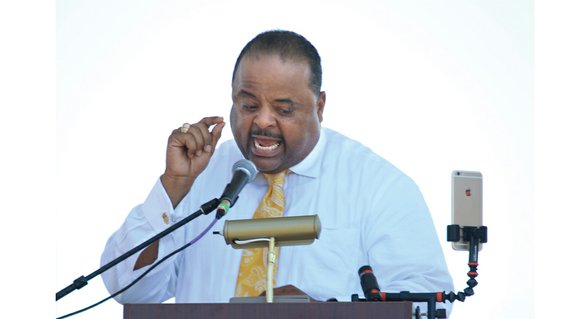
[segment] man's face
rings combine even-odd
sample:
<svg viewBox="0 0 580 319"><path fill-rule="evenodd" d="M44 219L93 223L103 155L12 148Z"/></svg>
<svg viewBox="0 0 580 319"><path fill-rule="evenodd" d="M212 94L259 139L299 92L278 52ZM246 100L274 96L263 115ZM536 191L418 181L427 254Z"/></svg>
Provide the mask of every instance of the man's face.
<svg viewBox="0 0 580 319"><path fill-rule="evenodd" d="M318 141L325 102L325 93L321 92L318 96L309 88L310 70L307 63L292 60L282 61L278 55L263 54L245 56L241 61L234 79L232 90L233 104L230 115L231 128L236 142L243 155L254 163L261 172L275 173L293 166L303 160L310 152Z"/></svg>

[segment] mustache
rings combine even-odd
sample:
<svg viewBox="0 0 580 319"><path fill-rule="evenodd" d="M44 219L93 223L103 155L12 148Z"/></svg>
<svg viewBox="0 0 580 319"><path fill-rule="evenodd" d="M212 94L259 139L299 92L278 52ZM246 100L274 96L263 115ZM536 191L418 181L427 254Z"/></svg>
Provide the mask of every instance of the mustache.
<svg viewBox="0 0 580 319"><path fill-rule="evenodd" d="M277 134L272 132L268 130L254 130L250 132L250 136L254 137L258 136L274 138L278 139L283 140L283 136L281 134Z"/></svg>

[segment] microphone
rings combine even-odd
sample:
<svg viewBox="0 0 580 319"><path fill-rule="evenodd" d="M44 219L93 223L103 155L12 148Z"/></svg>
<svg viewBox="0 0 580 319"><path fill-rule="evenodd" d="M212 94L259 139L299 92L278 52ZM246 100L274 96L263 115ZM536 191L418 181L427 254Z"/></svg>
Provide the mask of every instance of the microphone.
<svg viewBox="0 0 580 319"><path fill-rule="evenodd" d="M379 301L384 299L382 295L376 278L370 265L365 265L360 268L358 272L360 278L362 290L363 290L365 297L368 301Z"/></svg>
<svg viewBox="0 0 580 319"><path fill-rule="evenodd" d="M306 216L278 217L240 220L230 220L225 222L222 234L227 244L230 244L234 249L248 248L268 247L268 239L274 237L276 246L302 245L311 244L314 240L319 238L321 230L321 224L318 215L308 215Z"/></svg>
<svg viewBox="0 0 580 319"><path fill-rule="evenodd" d="M255 165L250 160L242 159L235 163L232 168L233 176L231 182L227 184L220 198L220 203L217 209L216 218L218 219L224 216L229 211L230 207L233 207L237 199L239 194L246 184L254 180L256 177L258 171Z"/></svg>

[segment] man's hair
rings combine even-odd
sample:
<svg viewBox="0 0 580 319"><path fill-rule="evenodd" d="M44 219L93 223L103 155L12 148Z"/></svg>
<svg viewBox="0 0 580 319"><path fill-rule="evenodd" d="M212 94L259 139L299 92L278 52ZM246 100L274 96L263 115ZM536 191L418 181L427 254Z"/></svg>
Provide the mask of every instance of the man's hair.
<svg viewBox="0 0 580 319"><path fill-rule="evenodd" d="M273 30L264 32L259 34L244 46L237 59L232 76L232 86L240 63L243 57L250 55L269 54L276 54L284 61L288 59L307 62L310 68L311 76L309 85L312 91L317 95L320 93L322 82L322 70L320 57L315 47L303 36L291 31L279 30Z"/></svg>

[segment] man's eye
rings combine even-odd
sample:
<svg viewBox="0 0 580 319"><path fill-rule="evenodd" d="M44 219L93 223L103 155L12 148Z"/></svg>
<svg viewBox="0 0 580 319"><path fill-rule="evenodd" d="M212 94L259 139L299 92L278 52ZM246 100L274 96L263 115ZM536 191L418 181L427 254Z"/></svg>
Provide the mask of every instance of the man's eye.
<svg viewBox="0 0 580 319"><path fill-rule="evenodd" d="M285 115L292 115L294 112L294 107L290 106L291 107L282 107L278 108L280 114Z"/></svg>
<svg viewBox="0 0 580 319"><path fill-rule="evenodd" d="M243 106L242 104L242 108L245 110L249 111L253 111L257 109L257 105L248 105L244 104Z"/></svg>

